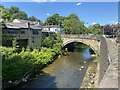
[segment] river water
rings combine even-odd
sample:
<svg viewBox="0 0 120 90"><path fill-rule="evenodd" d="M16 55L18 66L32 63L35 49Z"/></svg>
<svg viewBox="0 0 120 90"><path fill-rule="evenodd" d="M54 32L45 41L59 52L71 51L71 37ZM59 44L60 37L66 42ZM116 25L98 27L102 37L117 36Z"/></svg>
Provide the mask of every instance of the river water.
<svg viewBox="0 0 120 90"><path fill-rule="evenodd" d="M24 83L23 83L18 87L23 88L80 88L80 86L84 77L87 67L89 63L89 60L91 55L88 48L84 48L81 52L68 52L68 55L66 56L62 56L60 57L51 64L46 67L43 69L42 69L41 73L37 74L35 78L28 82Z"/></svg>

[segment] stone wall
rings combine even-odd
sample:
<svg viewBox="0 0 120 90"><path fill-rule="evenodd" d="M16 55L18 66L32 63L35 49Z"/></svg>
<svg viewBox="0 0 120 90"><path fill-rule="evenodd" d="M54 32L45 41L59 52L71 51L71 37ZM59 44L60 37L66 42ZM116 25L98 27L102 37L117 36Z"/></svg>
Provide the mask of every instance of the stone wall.
<svg viewBox="0 0 120 90"><path fill-rule="evenodd" d="M100 81L99 88L118 88L118 49L119 51L118 47L117 43L116 43L114 38L104 38L106 39L102 39L101 44L101 53L100 68Z"/></svg>
<svg viewBox="0 0 120 90"><path fill-rule="evenodd" d="M100 46L100 64L99 67L100 65L99 71L100 69L99 73L100 71L99 76L99 83L101 81L110 63L109 63L108 50L106 41L104 37L99 38L101 39Z"/></svg>
<svg viewBox="0 0 120 90"><path fill-rule="evenodd" d="M119 38L118 51L118 80L119 82L120 80L120 38ZM120 88L120 81L119 83L118 81L118 85L119 87L117 88Z"/></svg>

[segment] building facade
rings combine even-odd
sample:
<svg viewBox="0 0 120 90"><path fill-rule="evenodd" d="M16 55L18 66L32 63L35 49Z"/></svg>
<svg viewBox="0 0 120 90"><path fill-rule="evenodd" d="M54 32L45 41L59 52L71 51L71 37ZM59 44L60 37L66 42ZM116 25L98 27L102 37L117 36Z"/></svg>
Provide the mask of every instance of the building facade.
<svg viewBox="0 0 120 90"><path fill-rule="evenodd" d="M2 39L2 45L5 46L12 46L12 40L15 40L13 39L17 40L18 44L18 46L25 47L30 47L32 49L36 48L40 48L41 46L41 42L42 26L38 24L40 23L24 20L18 19L14 19L16 20L12 20L14 21L10 23L7 23L3 26L2 31L3 38Z"/></svg>
<svg viewBox="0 0 120 90"><path fill-rule="evenodd" d="M47 26L43 26L43 32L46 31L57 33L61 34L62 32L63 34L63 31L60 27L59 25L45 25Z"/></svg>
<svg viewBox="0 0 120 90"><path fill-rule="evenodd" d="M101 27L103 31L103 33L107 35L111 35L115 34L119 31L118 26L119 28L120 24L118 23L114 24L109 24Z"/></svg>

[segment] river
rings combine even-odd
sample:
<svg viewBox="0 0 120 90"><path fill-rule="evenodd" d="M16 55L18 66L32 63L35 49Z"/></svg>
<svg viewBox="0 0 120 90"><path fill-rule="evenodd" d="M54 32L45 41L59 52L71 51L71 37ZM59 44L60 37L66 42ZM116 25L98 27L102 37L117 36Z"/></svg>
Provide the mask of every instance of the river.
<svg viewBox="0 0 120 90"><path fill-rule="evenodd" d="M20 88L79 88L81 84L85 74L87 67L89 63L89 60L91 55L89 51L89 48L85 48L80 52L68 52L68 55L66 56L62 56L60 57L51 64L46 67L43 69L42 69L41 73L40 73L35 77L31 80L25 83L20 84L19 87Z"/></svg>

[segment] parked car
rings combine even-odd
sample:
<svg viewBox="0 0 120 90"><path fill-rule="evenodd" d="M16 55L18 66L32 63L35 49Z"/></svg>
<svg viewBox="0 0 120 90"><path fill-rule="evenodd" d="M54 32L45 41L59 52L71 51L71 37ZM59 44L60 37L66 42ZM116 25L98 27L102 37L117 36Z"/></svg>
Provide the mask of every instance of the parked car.
<svg viewBox="0 0 120 90"><path fill-rule="evenodd" d="M113 35L106 35L106 38L113 38Z"/></svg>

